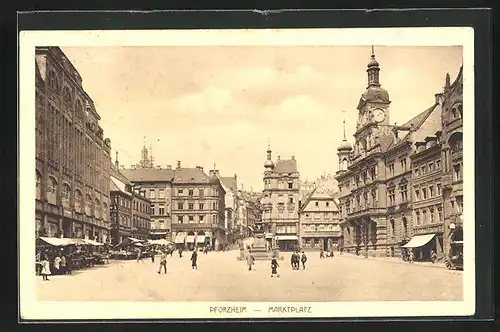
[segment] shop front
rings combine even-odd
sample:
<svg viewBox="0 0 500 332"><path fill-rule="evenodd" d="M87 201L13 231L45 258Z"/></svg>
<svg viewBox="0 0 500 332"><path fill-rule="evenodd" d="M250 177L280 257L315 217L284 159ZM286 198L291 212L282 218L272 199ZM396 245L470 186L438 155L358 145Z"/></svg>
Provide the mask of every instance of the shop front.
<svg viewBox="0 0 500 332"><path fill-rule="evenodd" d="M188 232L185 243L188 250L193 250L195 247L195 233L193 231L189 231L191 232Z"/></svg>
<svg viewBox="0 0 500 332"><path fill-rule="evenodd" d="M177 249L182 248L184 248L186 240L186 233L184 232L177 232L174 238L174 242L175 246Z"/></svg>
<svg viewBox="0 0 500 332"><path fill-rule="evenodd" d="M436 253L438 259L443 258L443 241L442 234L432 233L428 234L415 235L406 243L400 247L405 251L405 257L407 257L411 250L414 255L414 260L419 261L430 261L432 253Z"/></svg>
<svg viewBox="0 0 500 332"><path fill-rule="evenodd" d="M297 235L277 235L276 238L277 244L280 251L291 251L298 250L299 246L299 240Z"/></svg>

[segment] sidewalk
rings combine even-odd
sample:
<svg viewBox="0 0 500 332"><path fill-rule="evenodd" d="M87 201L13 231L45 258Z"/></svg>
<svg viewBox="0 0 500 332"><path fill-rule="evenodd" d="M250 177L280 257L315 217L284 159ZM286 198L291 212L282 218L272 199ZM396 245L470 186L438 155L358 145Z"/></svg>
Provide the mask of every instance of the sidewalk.
<svg viewBox="0 0 500 332"><path fill-rule="evenodd" d="M350 258L368 260L374 260L397 264L405 264L409 265L411 264L406 261L404 261L400 258L394 257L376 257L368 256L368 258L366 258L362 255L357 255L349 253L343 253L341 256L338 252L336 256L340 256ZM438 262L434 263L430 262L414 262L412 265L429 267L436 268L446 269L444 262Z"/></svg>

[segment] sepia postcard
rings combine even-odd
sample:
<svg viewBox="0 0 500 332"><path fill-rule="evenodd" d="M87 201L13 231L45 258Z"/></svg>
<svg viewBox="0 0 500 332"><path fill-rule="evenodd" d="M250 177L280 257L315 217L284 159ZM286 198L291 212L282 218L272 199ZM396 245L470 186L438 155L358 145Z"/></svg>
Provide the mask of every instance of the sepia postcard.
<svg viewBox="0 0 500 332"><path fill-rule="evenodd" d="M19 233L20 318L28 320L327 318L430 316L467 316L475 313L474 184L474 31L469 28L359 28L353 29L155 30L92 31L21 31L19 39L19 156L20 160Z"/></svg>

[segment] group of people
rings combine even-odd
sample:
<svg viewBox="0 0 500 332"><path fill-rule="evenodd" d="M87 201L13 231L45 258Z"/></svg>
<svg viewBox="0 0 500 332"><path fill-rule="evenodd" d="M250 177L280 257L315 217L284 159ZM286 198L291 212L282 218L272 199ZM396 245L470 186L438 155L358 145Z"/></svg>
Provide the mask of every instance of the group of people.
<svg viewBox="0 0 500 332"><path fill-rule="evenodd" d="M299 270L300 268L300 263L302 263L303 270L305 270L305 265L307 261L307 257L304 251L302 251L302 255L300 255L299 251L294 251L291 256L291 265L293 270Z"/></svg>
<svg viewBox="0 0 500 332"><path fill-rule="evenodd" d="M159 266L157 273L161 274L162 267L163 269L165 274L167 274L167 258L168 254L170 254L172 258L173 250L165 250L161 252ZM195 249L192 253L190 260L191 262L191 268L197 270L198 268L197 261L198 255L196 250ZM179 258L182 258L182 249L179 249ZM152 256L152 261L154 264L154 253Z"/></svg>
<svg viewBox="0 0 500 332"><path fill-rule="evenodd" d="M51 263L48 253L38 253L36 258L38 274L42 276L43 281L49 280L48 276L54 274L54 275L67 274L71 274L71 266L70 262L63 253L57 253Z"/></svg>
<svg viewBox="0 0 500 332"><path fill-rule="evenodd" d="M320 255L320 259L327 258L327 257L332 258L334 257L334 253L332 249L330 252L326 252L322 249L321 248Z"/></svg>

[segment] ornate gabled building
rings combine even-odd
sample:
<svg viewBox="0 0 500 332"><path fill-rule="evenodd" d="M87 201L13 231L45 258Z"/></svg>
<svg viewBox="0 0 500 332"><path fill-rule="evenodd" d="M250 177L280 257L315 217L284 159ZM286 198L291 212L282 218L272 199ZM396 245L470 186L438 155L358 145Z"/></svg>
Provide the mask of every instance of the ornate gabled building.
<svg viewBox="0 0 500 332"><path fill-rule="evenodd" d="M321 249L330 251L338 247L338 242L341 236L341 229L339 223L339 211L337 205L333 196L329 193L327 189L320 187L316 187L312 191L301 203L300 212L300 241L302 249Z"/></svg>
<svg viewBox="0 0 500 332"><path fill-rule="evenodd" d="M262 218L264 228L268 242L273 246L277 246L282 250L292 250L299 245L299 190L300 186L299 179L299 173L297 169L297 163L294 156L290 159L281 159L279 156L275 163L271 160L272 156L270 146L267 151L267 159L264 165L265 169L263 178L264 186L262 204L263 215Z"/></svg>
<svg viewBox="0 0 500 332"><path fill-rule="evenodd" d="M35 125L36 141L36 236L87 238L101 242L109 241L109 191L111 156L111 141L103 136L103 130L99 124L100 117L91 98L83 88L81 76L59 47L36 47L35 52L36 121Z"/></svg>
<svg viewBox="0 0 500 332"><path fill-rule="evenodd" d="M464 174L463 163L463 67L461 67L458 76L454 82L450 85L450 77L447 73L443 98L442 131L438 133L438 137L441 147L441 158L443 166L442 182L443 198L444 228L444 250L447 255L450 251L452 241L453 242L463 241L463 178Z"/></svg>
<svg viewBox="0 0 500 332"><path fill-rule="evenodd" d="M459 119L455 119L455 127L447 132L447 139L442 132L447 124L442 119L453 113L453 106L457 115L461 112L461 95L453 90L448 77L445 92L436 94L435 104L401 126L389 124L389 96L386 90L381 88L379 80L379 67L372 50L372 56L368 66L368 86L358 105L359 113L354 148L344 139L338 148L339 170L336 177L339 185L339 206L343 236L342 246L345 251L383 256L401 256L406 248L414 250L416 258L427 259L432 249L441 257L446 244L445 228L446 212L446 203L443 209L442 201L446 201L445 185L446 175L441 179L442 173L446 172L445 163L451 165L449 160L455 160L455 168L461 169L461 154L456 154L457 158L449 157L450 151L443 142L449 142L456 127L460 133ZM450 181L450 186L460 199L460 176L455 176L456 180ZM451 138L451 145L461 147L461 140ZM453 87L459 91L461 71ZM460 214L459 209L455 206L455 215ZM453 167L449 165L448 175Z"/></svg>

